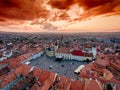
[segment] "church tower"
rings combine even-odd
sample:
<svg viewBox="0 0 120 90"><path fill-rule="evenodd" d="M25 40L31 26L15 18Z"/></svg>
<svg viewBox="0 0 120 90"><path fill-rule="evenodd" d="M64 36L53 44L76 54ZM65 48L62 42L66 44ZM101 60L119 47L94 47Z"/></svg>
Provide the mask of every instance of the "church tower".
<svg viewBox="0 0 120 90"><path fill-rule="evenodd" d="M97 52L95 44L92 48L92 53L94 58L96 58Z"/></svg>
<svg viewBox="0 0 120 90"><path fill-rule="evenodd" d="M60 46L62 46L63 41L63 37L64 37L62 33L61 35L59 45Z"/></svg>

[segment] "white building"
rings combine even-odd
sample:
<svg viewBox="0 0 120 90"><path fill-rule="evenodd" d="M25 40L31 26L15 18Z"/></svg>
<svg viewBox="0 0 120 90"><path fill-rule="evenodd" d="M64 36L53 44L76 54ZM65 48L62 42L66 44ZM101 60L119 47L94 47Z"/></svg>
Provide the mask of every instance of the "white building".
<svg viewBox="0 0 120 90"><path fill-rule="evenodd" d="M61 58L71 60L71 56L72 56L70 52L70 48L64 47L60 47L60 49L59 47L55 53L55 57L57 58Z"/></svg>
<svg viewBox="0 0 120 90"><path fill-rule="evenodd" d="M92 53L94 58L96 58L97 52L97 51L96 47L92 47Z"/></svg>
<svg viewBox="0 0 120 90"><path fill-rule="evenodd" d="M64 58L63 59L71 60L84 61L88 59L89 60L93 60L93 54L88 52L84 52L81 50L72 50L69 48L63 47L62 47L58 48L58 49L55 53L55 57L60 59Z"/></svg>
<svg viewBox="0 0 120 90"><path fill-rule="evenodd" d="M85 60L84 53L80 50L74 50L70 53L72 54L71 58L72 60L83 61Z"/></svg>
<svg viewBox="0 0 120 90"><path fill-rule="evenodd" d="M32 58L33 59L35 59L42 56L44 53L44 51L41 47L40 50L36 51L38 52L33 53Z"/></svg>

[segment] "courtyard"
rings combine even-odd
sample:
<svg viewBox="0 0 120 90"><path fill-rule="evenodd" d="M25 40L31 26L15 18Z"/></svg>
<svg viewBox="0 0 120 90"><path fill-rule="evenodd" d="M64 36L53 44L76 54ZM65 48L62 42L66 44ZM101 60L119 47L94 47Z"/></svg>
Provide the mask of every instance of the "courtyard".
<svg viewBox="0 0 120 90"><path fill-rule="evenodd" d="M81 65L86 64L86 62L82 62L69 60L62 60L61 62L57 61L55 61L55 58L51 58L46 56L47 55L45 55L41 56L41 57L31 61L30 65L33 66L35 66L44 70L48 70L54 72L55 72L59 75L61 76L65 76L73 79L78 79L78 78L77 74L73 73L75 72L73 71Z"/></svg>

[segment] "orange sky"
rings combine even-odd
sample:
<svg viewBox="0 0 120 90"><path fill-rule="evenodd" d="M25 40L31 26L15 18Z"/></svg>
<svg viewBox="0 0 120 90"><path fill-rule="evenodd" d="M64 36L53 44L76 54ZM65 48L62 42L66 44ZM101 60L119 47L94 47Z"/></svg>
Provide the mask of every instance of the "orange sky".
<svg viewBox="0 0 120 90"><path fill-rule="evenodd" d="M120 0L70 0L63 0L65 1L59 0L25 0L27 1L19 0L1 0L0 7L0 31L22 32L71 32L69 33L74 32L120 32Z"/></svg>

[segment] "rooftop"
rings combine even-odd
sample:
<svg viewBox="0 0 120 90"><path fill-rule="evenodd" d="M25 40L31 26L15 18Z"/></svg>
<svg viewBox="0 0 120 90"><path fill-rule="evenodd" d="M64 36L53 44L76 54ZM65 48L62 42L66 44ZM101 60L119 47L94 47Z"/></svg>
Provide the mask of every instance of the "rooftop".
<svg viewBox="0 0 120 90"><path fill-rule="evenodd" d="M79 56L84 56L84 52L83 54L82 50L74 50L73 52L72 50L72 55Z"/></svg>
<svg viewBox="0 0 120 90"><path fill-rule="evenodd" d="M56 52L59 53L66 53L66 54L70 53L70 48L65 47L61 47L59 48L58 48Z"/></svg>

